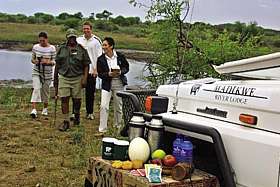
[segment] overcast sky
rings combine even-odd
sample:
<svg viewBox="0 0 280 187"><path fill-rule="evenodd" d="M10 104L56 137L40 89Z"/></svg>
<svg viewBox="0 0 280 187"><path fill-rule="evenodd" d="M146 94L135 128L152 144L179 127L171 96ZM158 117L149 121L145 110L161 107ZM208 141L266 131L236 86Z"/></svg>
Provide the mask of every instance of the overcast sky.
<svg viewBox="0 0 280 187"><path fill-rule="evenodd" d="M202 21L207 23L216 24L239 21L247 23L255 21L260 25L266 28L270 28L280 30L280 0L191 0L192 6L194 2L194 8L192 14L192 20L191 18L191 14L189 14L188 20L192 22L198 21ZM22 13L28 15L32 15L37 12L42 12L57 15L62 12L74 13L78 12L82 12L84 16L89 16L91 12L97 13L101 12L105 9L113 13L113 16L121 15L126 16L138 16L144 19L145 15L145 9L134 7L128 3L128 0L0 0L0 12L17 14L15 13ZM148 0L143 0L147 2Z"/></svg>

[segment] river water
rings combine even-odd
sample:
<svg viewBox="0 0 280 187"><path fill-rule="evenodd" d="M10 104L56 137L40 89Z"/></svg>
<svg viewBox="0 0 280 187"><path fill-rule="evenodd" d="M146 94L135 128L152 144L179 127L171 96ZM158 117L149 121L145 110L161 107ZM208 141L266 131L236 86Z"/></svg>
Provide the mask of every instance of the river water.
<svg viewBox="0 0 280 187"><path fill-rule="evenodd" d="M32 65L31 60L31 52L10 51L4 50L0 50L0 80L21 79L27 81L32 79L32 75L31 75L33 63ZM142 87L146 85L146 83L143 78L143 77L148 75L147 71L144 70L145 66L145 63L129 59L128 59L130 66L130 70L128 74L127 75L128 81L128 85L135 86L141 86ZM97 85L99 84L98 82Z"/></svg>

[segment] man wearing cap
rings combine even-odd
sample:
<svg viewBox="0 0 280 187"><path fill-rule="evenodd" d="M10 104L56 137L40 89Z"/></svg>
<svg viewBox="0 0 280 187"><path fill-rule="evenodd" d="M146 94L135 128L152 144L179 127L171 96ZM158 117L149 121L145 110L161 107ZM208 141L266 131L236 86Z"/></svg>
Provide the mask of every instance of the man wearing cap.
<svg viewBox="0 0 280 187"><path fill-rule="evenodd" d="M70 127L69 106L69 99L71 95L73 101L75 118L74 119L74 125L79 125L80 121L81 94L81 90L86 86L89 68L89 65L91 62L87 52L81 45L77 43L76 39L77 35L75 29L67 29L66 35L67 41L59 47L56 58L55 77L54 85L58 91L58 95L61 99L61 103L62 113L64 117L64 120L58 130L65 131Z"/></svg>
<svg viewBox="0 0 280 187"><path fill-rule="evenodd" d="M92 63L90 64L89 69L89 73L87 81L87 85L85 91L86 105L87 119L92 120L94 119L94 112L93 108L94 104L94 97L96 85L97 69L97 58L102 54L102 50L101 41L97 36L92 33L92 24L88 21L87 21L83 23L83 27L82 27L84 35L81 36L77 38L77 42L83 46L87 51Z"/></svg>

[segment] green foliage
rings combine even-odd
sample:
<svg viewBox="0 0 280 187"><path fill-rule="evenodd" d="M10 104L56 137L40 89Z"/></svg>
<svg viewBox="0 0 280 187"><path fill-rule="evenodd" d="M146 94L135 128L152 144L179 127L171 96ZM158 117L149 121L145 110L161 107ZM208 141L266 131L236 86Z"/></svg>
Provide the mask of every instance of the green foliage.
<svg viewBox="0 0 280 187"><path fill-rule="evenodd" d="M127 17L126 20L128 21L128 25L136 25L141 23L141 21L139 17Z"/></svg>
<svg viewBox="0 0 280 187"><path fill-rule="evenodd" d="M261 46L262 34L254 34L250 32L246 33L247 37L245 41L243 32L240 33L236 32L232 32L225 30L222 32L218 32L214 30L210 29L210 30L207 29L203 31L198 27L193 27L189 33L189 37L204 54L211 62L218 65L226 62L236 60L250 57L265 54L271 52L268 48ZM199 35L204 36L202 39ZM249 24L248 27L252 27Z"/></svg>
<svg viewBox="0 0 280 187"><path fill-rule="evenodd" d="M7 20L7 14L3 13L0 12L0 22L6 22Z"/></svg>
<svg viewBox="0 0 280 187"><path fill-rule="evenodd" d="M97 13L96 16L97 19L106 20L108 20L111 15L112 15L114 14L106 10L102 10L104 11L101 13Z"/></svg>
<svg viewBox="0 0 280 187"><path fill-rule="evenodd" d="M1 88L2 92L0 96L0 104L3 105L11 105L12 103L14 93L13 92L6 89L2 89Z"/></svg>
<svg viewBox="0 0 280 187"><path fill-rule="evenodd" d="M26 16L23 14L14 14L0 13L0 20L1 24L0 31L0 40L3 42L15 41L20 43L21 47L28 50L31 48L33 43L37 42L37 35L41 30L45 30L49 32L51 42L57 44L62 42L65 38L64 30L70 27L74 27L80 31L80 24L85 20L89 20L94 24L94 29L98 29L98 33L101 37L111 35L119 40L118 42L118 47L146 50L151 50L152 46L156 51L155 47L147 44L147 37L151 32L149 27L155 24L160 24L162 20L155 22L152 18L152 13L150 10L151 19L142 23L138 17L129 17L117 16L115 19L109 16L107 21L104 17L102 20L95 20L95 13L91 13L88 18L84 17L81 12L70 14L65 12L61 13L57 16L53 16L42 12L38 12L31 16ZM258 26L254 22L248 25L244 23L231 23L214 26L205 23L197 22L198 23L191 24L185 23L181 25L184 31L183 35L196 46L198 45L195 40L199 39L203 40L209 38L210 36L216 39L226 30L229 34L229 39L232 41L239 41L240 44L245 43L253 37L255 42L262 47L268 47L274 51L280 51L279 43L280 39L280 31L277 31L269 29L264 29ZM180 10L186 15L186 4L179 9L178 6L174 6L171 10L175 10L175 14L168 10L168 3L161 7L158 3L162 1L156 0L158 1L154 1L154 11L158 8L160 9L160 13L159 17L165 19L170 18L174 15L180 15L176 12ZM175 26L178 34L179 23L175 21L171 21L171 25L168 25L159 31L163 31L167 28ZM188 30L189 27L192 31L198 27L201 32L190 39L191 34ZM19 29L25 32L18 32ZM177 68L178 71L183 68ZM157 32L160 30L156 30L153 32ZM149 38L150 42L153 38ZM166 0L161 2L167 2ZM173 2L179 2L178 0Z"/></svg>
<svg viewBox="0 0 280 187"><path fill-rule="evenodd" d="M12 44L12 47L16 47L20 49L27 50L31 50L33 44L37 42L38 38L38 33L42 31L46 31L49 36L49 40L51 44L58 45L65 42L65 31L63 26L65 21L60 22L63 25L37 24L10 23L0 23L0 41L10 43ZM132 31L128 31L131 29L134 30L134 27L124 28L127 32L133 34L128 34L124 32L118 30L110 31L103 31L99 30L95 27L95 23L93 23L94 33L101 38L108 36L112 36L115 40L117 44L117 49L128 49L143 50L147 50L151 49L147 45L147 37L135 37ZM78 30L80 35L81 33L81 23L76 26L80 27Z"/></svg>
<svg viewBox="0 0 280 187"><path fill-rule="evenodd" d="M214 27L208 24L200 23L190 24L185 22L190 7L188 1L176 0L172 1L166 0L153 0L148 10L147 17L151 19L155 18L163 18L151 25L151 33L149 39L152 48L155 52L154 61L149 68L152 72L152 77L147 78L154 83L152 85L157 85L171 81L186 79L196 79L210 76L215 77L219 76L213 71L212 64L218 65L230 61L266 54L272 51L268 48L263 46L263 29L257 26L257 22L253 22L247 25L239 22L233 24ZM140 2L130 1L132 4L136 5Z"/></svg>
<svg viewBox="0 0 280 187"><path fill-rule="evenodd" d="M6 88L1 87L0 90L0 109L7 108L11 109L18 110L28 104L30 100L30 90L26 89L18 89L10 87ZM20 97L16 97L16 94L18 94L20 93L23 95ZM22 81L18 80L17 84L22 84ZM14 114L17 115L19 114Z"/></svg>
<svg viewBox="0 0 280 187"><path fill-rule="evenodd" d="M121 26L126 26L137 25L141 23L140 18L138 17L128 17L118 16L115 18L110 18L110 21Z"/></svg>
<svg viewBox="0 0 280 187"><path fill-rule="evenodd" d="M29 16L27 20L27 23L31 24L35 24L36 23L36 19L35 16Z"/></svg>
<svg viewBox="0 0 280 187"><path fill-rule="evenodd" d="M76 13L73 15L73 17L81 20L83 18L83 14L80 12Z"/></svg>
<svg viewBox="0 0 280 187"><path fill-rule="evenodd" d="M127 26L128 24L128 23L124 17L122 16L117 16L116 18L112 18L110 19L113 23L123 26Z"/></svg>
<svg viewBox="0 0 280 187"><path fill-rule="evenodd" d="M7 22L17 22L17 20L15 16L9 15L7 17Z"/></svg>
<svg viewBox="0 0 280 187"><path fill-rule="evenodd" d="M80 26L80 22L81 20L77 18L70 18L66 20L65 19L64 26L65 31L66 30L70 28L78 29Z"/></svg>
<svg viewBox="0 0 280 187"><path fill-rule="evenodd" d="M85 133L84 131L85 131L84 127L80 126L78 126L78 128L74 130L71 134L72 140L74 144L81 144Z"/></svg>
<svg viewBox="0 0 280 187"><path fill-rule="evenodd" d="M91 13L90 17L89 15L89 20L93 21L94 19L95 21L95 13Z"/></svg>
<svg viewBox="0 0 280 187"><path fill-rule="evenodd" d="M13 98L11 107L0 103L0 137L1 141L0 152L0 174L4 171L10 174L0 180L1 186L17 186L19 183L22 186L41 186L56 187L67 186L78 187L84 185L85 173L88 168L88 162L90 157L100 155L102 142L100 138L95 136L97 129L99 120L89 121L82 117L80 126L71 127L69 131L62 133L53 125L54 100L49 100L49 110L50 114L47 118L40 116L35 120L32 120L29 115L32 107L30 102L31 92L30 88L17 89L10 87L0 87L0 100L7 98ZM23 175L21 171L30 166L36 167L36 172L27 173ZM57 126L63 121L60 107L58 104L57 119ZM117 130L113 126L112 119L107 126L114 131L114 134L117 134ZM95 96L100 99L100 92L98 91ZM38 110L42 109L43 105L39 105ZM81 113L86 112L83 106ZM99 108L96 101L95 109ZM108 137L113 135L108 133Z"/></svg>
<svg viewBox="0 0 280 187"><path fill-rule="evenodd" d="M26 21L27 17L26 15L22 14L19 14L15 15L17 21L23 23Z"/></svg>
<svg viewBox="0 0 280 187"><path fill-rule="evenodd" d="M71 17L71 15L65 12L61 13L57 16L57 19L64 20L65 20Z"/></svg>
<svg viewBox="0 0 280 187"><path fill-rule="evenodd" d="M52 15L39 12L34 14L34 16L37 24L38 23L49 23L53 21L54 20L54 16Z"/></svg>
<svg viewBox="0 0 280 187"><path fill-rule="evenodd" d="M276 47L280 48L280 40L275 40L277 41L273 41L273 45Z"/></svg>
<svg viewBox="0 0 280 187"><path fill-rule="evenodd" d="M241 43L240 42L243 35L239 33L228 32L226 30L220 33L210 28L206 28L202 29L203 26L198 24L194 25L190 31L188 31L190 41L192 41L193 47L189 49L183 49L181 55L177 57L177 31L175 26L171 26L170 22L166 21L162 21L152 27L152 33L149 38L154 51L156 51L155 62L158 66L152 66L152 69L157 78L156 86L169 80L170 81L176 80L179 76L184 79L192 79L201 78L209 76L215 77L219 76L213 71L211 64L215 64L218 65L230 61L266 54L272 52L266 47L262 47L260 44L261 36L255 36L251 35ZM155 81L151 76L148 80ZM181 60L182 64L177 59ZM163 32L158 32L160 30Z"/></svg>
<svg viewBox="0 0 280 187"><path fill-rule="evenodd" d="M101 20L97 20L94 25L96 29L102 30L104 31L108 31L112 32L110 31L115 31L119 29L118 26L110 22Z"/></svg>
<svg viewBox="0 0 280 187"><path fill-rule="evenodd" d="M120 33L124 34L133 35L138 38L145 37L147 37L149 35L150 29L144 24L136 26L131 27L131 26L126 27L124 26L118 28L120 29L113 31L116 33Z"/></svg>

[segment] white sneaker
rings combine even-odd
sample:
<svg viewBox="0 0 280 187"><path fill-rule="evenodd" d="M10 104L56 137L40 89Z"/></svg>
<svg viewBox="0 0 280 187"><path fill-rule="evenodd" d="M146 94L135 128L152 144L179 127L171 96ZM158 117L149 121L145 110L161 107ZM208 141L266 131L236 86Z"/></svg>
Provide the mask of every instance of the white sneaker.
<svg viewBox="0 0 280 187"><path fill-rule="evenodd" d="M31 117L33 118L37 118L37 110L35 109L33 109L30 114Z"/></svg>
<svg viewBox="0 0 280 187"><path fill-rule="evenodd" d="M87 119L92 120L96 119L95 118L93 114L88 114L87 117Z"/></svg>
<svg viewBox="0 0 280 187"><path fill-rule="evenodd" d="M107 128L103 129L99 129L99 133L106 133L107 132Z"/></svg>
<svg viewBox="0 0 280 187"><path fill-rule="evenodd" d="M44 116L47 116L48 114L48 109L47 108L43 108L42 113L40 113Z"/></svg>

